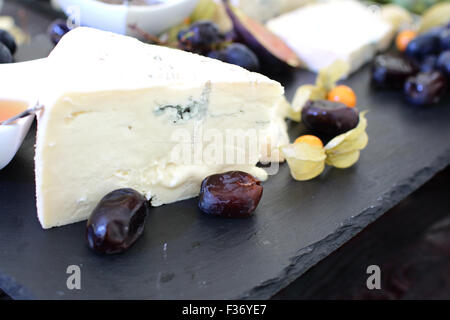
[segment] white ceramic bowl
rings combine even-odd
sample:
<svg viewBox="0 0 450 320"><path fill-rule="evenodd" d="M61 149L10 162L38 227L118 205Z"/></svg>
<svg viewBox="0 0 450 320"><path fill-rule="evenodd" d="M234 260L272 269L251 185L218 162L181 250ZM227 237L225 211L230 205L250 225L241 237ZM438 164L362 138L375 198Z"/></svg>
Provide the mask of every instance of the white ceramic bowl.
<svg viewBox="0 0 450 320"><path fill-rule="evenodd" d="M116 33L128 35L133 35L133 32L127 26L135 24L141 29L154 35L158 35L171 27L180 23L191 14L199 0L168 0L164 3L149 5L124 5L110 4L95 0L57 0L63 11L70 17L72 17L82 25Z"/></svg>
<svg viewBox="0 0 450 320"><path fill-rule="evenodd" d="M37 80L42 73L39 71L43 66L45 59L41 59L28 62L5 64L0 65L0 88L3 88L0 92L0 107L5 102L14 102L22 104L24 109L34 106L37 101ZM0 169L4 168L13 158L20 147L29 130L35 116L33 115L20 119L13 124L5 125L0 125Z"/></svg>
<svg viewBox="0 0 450 320"><path fill-rule="evenodd" d="M25 118L20 119L16 123L8 125L0 125L0 170L4 168L13 158L20 147L29 130L34 118L34 114Z"/></svg>

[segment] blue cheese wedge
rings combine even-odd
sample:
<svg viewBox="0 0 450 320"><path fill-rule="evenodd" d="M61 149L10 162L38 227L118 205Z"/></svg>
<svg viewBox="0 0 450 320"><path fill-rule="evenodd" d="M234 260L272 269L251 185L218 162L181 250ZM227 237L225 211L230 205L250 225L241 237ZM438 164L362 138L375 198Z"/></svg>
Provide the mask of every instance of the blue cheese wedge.
<svg viewBox="0 0 450 320"><path fill-rule="evenodd" d="M202 179L209 175L232 170L246 171L264 181L267 177L266 171L255 166L260 161L282 161L277 148L288 142L285 123L283 119L286 104L283 87L279 83L259 74L249 72L239 67L179 50L145 44L135 39L93 29L80 27L68 33L51 53L46 62L48 78L39 101L45 108L39 116L35 162L38 217L44 229L85 220L103 196L113 190L126 187L135 189L150 198L154 206L198 196Z"/></svg>
<svg viewBox="0 0 450 320"><path fill-rule="evenodd" d="M393 26L382 17L380 13L373 10L365 5L353 0L328 0L304 7L280 16L269 21L267 27L286 42L297 54L303 62L305 67L312 71L316 72L328 66L338 59L350 63L350 73L358 70L362 65L371 60L378 51L385 50L392 41L395 31Z"/></svg>

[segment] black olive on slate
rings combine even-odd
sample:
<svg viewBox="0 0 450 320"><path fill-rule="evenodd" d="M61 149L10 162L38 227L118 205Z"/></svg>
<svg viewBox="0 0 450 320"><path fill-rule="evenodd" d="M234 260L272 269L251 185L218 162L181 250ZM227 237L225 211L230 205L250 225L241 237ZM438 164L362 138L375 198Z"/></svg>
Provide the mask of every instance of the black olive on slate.
<svg viewBox="0 0 450 320"><path fill-rule="evenodd" d="M440 45L439 34L434 32L427 32L418 36L410 41L405 51L405 55L416 60L420 61L429 55L438 54L440 49Z"/></svg>
<svg viewBox="0 0 450 320"><path fill-rule="evenodd" d="M382 54L375 57L372 67L372 83L375 87L393 89L402 89L407 78L414 75L419 71L419 67L411 60L403 56L392 54Z"/></svg>
<svg viewBox="0 0 450 320"><path fill-rule="evenodd" d="M415 76L409 78L406 82L404 88L404 93L407 101L415 105L426 105L435 103L439 102L442 97L446 92L448 83L446 78L441 72L437 71L426 73L420 73Z"/></svg>
<svg viewBox="0 0 450 320"><path fill-rule="evenodd" d="M420 72L425 72L423 73L435 71L438 58L438 56L434 55L430 55L423 59L423 60L420 66Z"/></svg>
<svg viewBox="0 0 450 320"><path fill-rule="evenodd" d="M120 253L131 247L143 232L150 205L146 198L138 192L132 189L120 189L111 192L101 199L99 203L92 213L87 223L86 236L89 248L99 253L108 254Z"/></svg>
<svg viewBox="0 0 450 320"><path fill-rule="evenodd" d="M440 71L445 75L446 75L449 80L450 78L450 48L449 50L443 51L439 56L436 61L436 69Z"/></svg>
<svg viewBox="0 0 450 320"><path fill-rule="evenodd" d="M307 127L316 132L332 136L336 136L355 128L359 122L359 111L355 108L351 108L342 103L325 100L317 100L315 101L309 100L302 109L302 121Z"/></svg>
<svg viewBox="0 0 450 320"><path fill-rule="evenodd" d="M258 205L263 192L263 188L260 184L260 181L247 173L239 171L224 172L226 173L212 175L204 179L201 185L201 189L199 199L199 208L206 214L232 218L240 218L249 217Z"/></svg>

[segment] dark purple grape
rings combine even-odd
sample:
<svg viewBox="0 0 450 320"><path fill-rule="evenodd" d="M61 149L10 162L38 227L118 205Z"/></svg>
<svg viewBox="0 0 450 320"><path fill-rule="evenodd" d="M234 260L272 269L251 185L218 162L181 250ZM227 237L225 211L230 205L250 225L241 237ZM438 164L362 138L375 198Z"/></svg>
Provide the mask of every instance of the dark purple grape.
<svg viewBox="0 0 450 320"><path fill-rule="evenodd" d="M250 71L257 72L260 70L260 65L258 57L247 47L245 45L238 43L234 43L230 45L225 49L226 62L240 66Z"/></svg>
<svg viewBox="0 0 450 320"><path fill-rule="evenodd" d="M13 55L14 55L16 51L17 47L14 37L8 32L5 30L0 30L0 43L3 43L9 50L12 56Z"/></svg>
<svg viewBox="0 0 450 320"><path fill-rule="evenodd" d="M429 55L431 56L427 56L422 62L420 67L420 71L423 72L429 72L434 71L436 67L436 63L438 58L436 55Z"/></svg>
<svg viewBox="0 0 450 320"><path fill-rule="evenodd" d="M450 50L450 28L446 28L440 33L439 37L440 45L440 50L443 51Z"/></svg>
<svg viewBox="0 0 450 320"><path fill-rule="evenodd" d="M61 19L56 19L53 23L52 22L48 28L48 33L52 42L56 45L60 40L63 36L71 30L68 25L66 21Z"/></svg>
<svg viewBox="0 0 450 320"><path fill-rule="evenodd" d="M409 78L406 82L404 88L404 93L407 101L415 105L426 105L435 103L439 102L442 97L446 92L447 84L447 79L440 71L434 71L429 73L420 73L415 76Z"/></svg>
<svg viewBox="0 0 450 320"><path fill-rule="evenodd" d="M224 173L212 175L204 179L201 185L201 189L199 197L199 208L206 214L232 218L240 218L249 217L258 205L263 192L263 188L260 184L260 181L247 173L239 171L232 171Z"/></svg>
<svg viewBox="0 0 450 320"><path fill-rule="evenodd" d="M302 121L307 127L316 132L332 136L336 136L346 132L356 127L359 122L359 111L355 108L350 108L341 103L327 100L314 100L316 101L309 100L302 109Z"/></svg>
<svg viewBox="0 0 450 320"><path fill-rule="evenodd" d="M372 67L372 82L376 87L380 88L399 89L403 88L404 83L407 78L417 73L420 69L411 60L403 56L391 54L382 54L375 57Z"/></svg>
<svg viewBox="0 0 450 320"><path fill-rule="evenodd" d="M444 31L446 28L446 26L436 26L438 27L434 27L423 33L425 35L439 37L442 31Z"/></svg>
<svg viewBox="0 0 450 320"><path fill-rule="evenodd" d="M220 60L221 61L226 62L226 55L224 50L219 50L221 51L212 51L207 54L208 57L214 59Z"/></svg>
<svg viewBox="0 0 450 320"><path fill-rule="evenodd" d="M443 52L439 55L439 56L436 63L436 69L442 72L443 73L450 79L450 50L448 50Z"/></svg>
<svg viewBox="0 0 450 320"><path fill-rule="evenodd" d="M92 213L87 223L86 236L89 248L99 253L108 254L121 253L133 245L143 232L147 215L149 211L149 203L145 197L133 189L120 189L111 192L101 199L99 203Z"/></svg>
<svg viewBox="0 0 450 320"><path fill-rule="evenodd" d="M259 58L249 49L245 45L238 43L233 43L224 49L219 51L212 51L207 54L208 57L232 64L240 66L250 71L255 72L259 72L260 68Z"/></svg>
<svg viewBox="0 0 450 320"><path fill-rule="evenodd" d="M422 61L425 57L429 55L438 54L440 49L440 45L439 36L438 32L430 32L419 35L415 38L410 41L405 51L406 56L413 59L418 61Z"/></svg>
<svg viewBox="0 0 450 320"><path fill-rule="evenodd" d="M241 39L238 34L234 28L233 28L225 34L225 41L228 42L234 43L236 42L240 42Z"/></svg>
<svg viewBox="0 0 450 320"><path fill-rule="evenodd" d="M180 31L178 35L178 40L180 48L184 50L201 54L205 54L210 51L216 49L214 48L224 42L224 38L216 24L210 21L198 21L193 24L188 28Z"/></svg>
<svg viewBox="0 0 450 320"><path fill-rule="evenodd" d="M6 46L2 43L0 43L0 64L8 63L12 63L13 62L13 58L7 46Z"/></svg>

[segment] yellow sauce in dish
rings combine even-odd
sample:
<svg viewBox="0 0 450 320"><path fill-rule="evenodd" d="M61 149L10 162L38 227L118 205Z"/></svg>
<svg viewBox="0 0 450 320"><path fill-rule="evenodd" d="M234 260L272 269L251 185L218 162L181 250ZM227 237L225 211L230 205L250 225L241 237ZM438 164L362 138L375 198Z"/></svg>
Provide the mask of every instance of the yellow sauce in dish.
<svg viewBox="0 0 450 320"><path fill-rule="evenodd" d="M0 121L3 121L8 119L14 116L27 109L28 105L26 103L22 102L14 101L10 101L0 100Z"/></svg>

